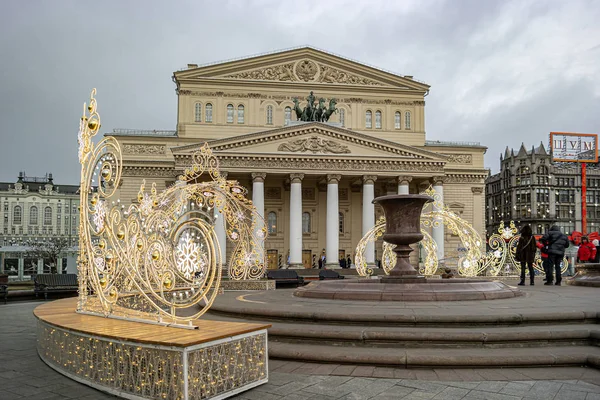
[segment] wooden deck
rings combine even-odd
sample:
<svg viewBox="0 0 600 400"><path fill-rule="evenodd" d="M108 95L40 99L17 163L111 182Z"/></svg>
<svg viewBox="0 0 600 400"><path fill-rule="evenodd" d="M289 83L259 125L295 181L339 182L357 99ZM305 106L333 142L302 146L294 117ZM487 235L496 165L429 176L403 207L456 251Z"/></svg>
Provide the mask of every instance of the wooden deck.
<svg viewBox="0 0 600 400"><path fill-rule="evenodd" d="M35 308L34 315L41 320L56 327L93 336L97 336L126 341L165 346L187 347L270 328L269 324L254 324L216 321L201 319L193 321L193 325L198 326L197 330L177 328L151 324L135 322L75 313L78 298L67 298L46 303Z"/></svg>

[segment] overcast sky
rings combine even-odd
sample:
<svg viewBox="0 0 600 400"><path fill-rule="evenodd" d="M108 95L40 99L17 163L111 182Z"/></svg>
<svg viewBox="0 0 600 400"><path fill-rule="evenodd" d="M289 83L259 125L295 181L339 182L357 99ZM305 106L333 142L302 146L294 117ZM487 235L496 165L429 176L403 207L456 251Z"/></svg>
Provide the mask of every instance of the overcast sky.
<svg viewBox="0 0 600 400"><path fill-rule="evenodd" d="M104 133L114 128L175 129L176 101L172 73L190 63L205 63L305 45L309 45L418 79L432 85L426 108L427 139L435 140L477 141L488 147L486 167L498 170L500 154L506 146L517 148L523 140L527 145L547 143L549 131L600 133L600 1L523 1L463 0L329 1L165 1L64 1L0 0L0 181L14 182L19 170L36 177L52 171L57 184L77 184L79 180L76 136L83 103L92 88L96 86Z"/></svg>

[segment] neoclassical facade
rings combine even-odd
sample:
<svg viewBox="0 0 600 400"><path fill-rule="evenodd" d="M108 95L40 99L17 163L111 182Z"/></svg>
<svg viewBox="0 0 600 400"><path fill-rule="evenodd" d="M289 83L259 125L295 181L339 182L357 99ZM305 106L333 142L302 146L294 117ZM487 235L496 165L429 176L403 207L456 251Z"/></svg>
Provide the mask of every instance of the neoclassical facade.
<svg viewBox="0 0 600 400"><path fill-rule="evenodd" d="M353 256L358 241L374 224L381 213L371 202L375 197L386 194L424 192L431 184L443 197L446 205L472 223L479 232L484 232L484 180L488 176L482 162L486 148L476 143L457 143L425 140L425 98L429 93L429 86L408 76L394 74L308 47L204 66L189 64L187 69L173 73L178 101L177 129L173 131L114 130L111 134L121 142L124 158L123 178L119 188L121 201L135 201L141 181L156 182L159 189L171 185L190 163L192 154L208 141L228 178L244 184L267 224L269 235L264 244L270 267L308 268L316 266L318 258L325 256L330 268L338 264L338 258ZM338 110L325 122L299 122L295 111L304 109L310 92L325 105L334 98ZM442 258L451 263L461 248L458 238L441 227L432 232ZM372 264L381 256L380 244L367 251L367 261ZM218 233L224 240L225 228L217 224Z"/></svg>

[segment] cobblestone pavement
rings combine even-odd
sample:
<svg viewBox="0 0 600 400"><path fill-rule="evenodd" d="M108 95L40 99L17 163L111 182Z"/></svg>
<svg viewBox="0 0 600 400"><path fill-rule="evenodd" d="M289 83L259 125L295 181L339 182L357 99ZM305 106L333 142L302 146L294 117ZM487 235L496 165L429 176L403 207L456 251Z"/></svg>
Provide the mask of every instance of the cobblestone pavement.
<svg viewBox="0 0 600 400"><path fill-rule="evenodd" d="M600 400L600 371L587 368L472 369L410 370L344 365L325 365L271 360L269 383L240 394L234 398L259 400L282 399L298 400L303 399L459 399L469 400L482 399L489 400L546 399ZM36 346L35 319L32 312L38 302L0 304L0 400L26 399L33 400L79 399L84 400L109 399L113 397L66 378L43 363L37 355Z"/></svg>

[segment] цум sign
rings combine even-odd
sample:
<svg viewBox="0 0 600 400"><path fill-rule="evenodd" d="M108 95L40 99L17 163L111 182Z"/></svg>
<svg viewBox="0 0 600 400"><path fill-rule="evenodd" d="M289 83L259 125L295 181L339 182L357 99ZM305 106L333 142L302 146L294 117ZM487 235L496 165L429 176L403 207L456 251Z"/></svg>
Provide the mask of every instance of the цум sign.
<svg viewBox="0 0 600 400"><path fill-rule="evenodd" d="M589 162L598 163L598 154L597 150L598 138L598 134L587 134L558 132L550 132L550 149L553 161L558 162L581 162L585 163Z"/></svg>

